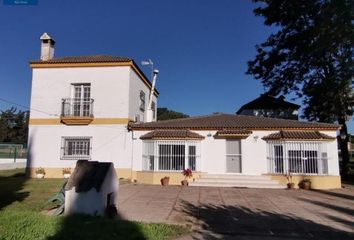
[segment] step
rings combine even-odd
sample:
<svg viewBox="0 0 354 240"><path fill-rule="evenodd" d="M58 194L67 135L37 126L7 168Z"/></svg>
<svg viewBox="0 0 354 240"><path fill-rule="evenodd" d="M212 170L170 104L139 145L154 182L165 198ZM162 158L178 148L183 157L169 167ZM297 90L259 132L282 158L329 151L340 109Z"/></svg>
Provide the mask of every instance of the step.
<svg viewBox="0 0 354 240"><path fill-rule="evenodd" d="M209 174L207 175L202 175L201 178L216 179L222 179L220 178L227 179L251 179L266 180L270 180L270 178L269 176L251 175L244 175L226 174Z"/></svg>
<svg viewBox="0 0 354 240"><path fill-rule="evenodd" d="M240 179L222 178L215 179L213 178L200 178L195 180L195 181L200 182L212 182L229 183L253 183L258 184L256 183L262 184L266 182L267 183L275 184L279 184L279 182L275 180L265 179L267 180L261 179Z"/></svg>
<svg viewBox="0 0 354 240"><path fill-rule="evenodd" d="M195 182L190 183L190 186L221 187L229 187L252 188L263 188L282 189L286 188L286 184L279 184L279 182L270 178L270 176L256 175L250 175L228 174L208 174L202 176L194 181Z"/></svg>
<svg viewBox="0 0 354 240"><path fill-rule="evenodd" d="M212 182L193 182L189 184L189 186L208 187L231 187L250 188L260 188L279 189L285 189L286 187L286 185L278 184L272 184L266 183L262 184L256 183L230 183Z"/></svg>

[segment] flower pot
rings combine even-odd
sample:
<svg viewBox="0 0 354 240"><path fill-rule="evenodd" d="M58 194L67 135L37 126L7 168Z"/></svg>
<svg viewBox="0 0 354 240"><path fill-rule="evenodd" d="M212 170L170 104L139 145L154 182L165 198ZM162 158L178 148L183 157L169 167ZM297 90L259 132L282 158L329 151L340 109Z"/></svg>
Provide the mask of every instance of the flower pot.
<svg viewBox="0 0 354 240"><path fill-rule="evenodd" d="M44 178L44 174L40 173L37 173L36 176L38 179Z"/></svg>
<svg viewBox="0 0 354 240"><path fill-rule="evenodd" d="M311 182L309 181L304 181L301 183L301 187L306 190L310 190L311 188Z"/></svg>
<svg viewBox="0 0 354 240"><path fill-rule="evenodd" d="M62 175L65 177L63 178L67 179L72 175L70 173L66 173Z"/></svg>
<svg viewBox="0 0 354 240"><path fill-rule="evenodd" d="M181 182L182 186L188 186L188 181L186 180L182 180Z"/></svg>
<svg viewBox="0 0 354 240"><path fill-rule="evenodd" d="M287 186L288 189L294 189L295 188L295 184L293 183L288 183Z"/></svg>
<svg viewBox="0 0 354 240"><path fill-rule="evenodd" d="M170 185L169 184L169 177L165 177L160 180L161 181L161 185L164 186Z"/></svg>

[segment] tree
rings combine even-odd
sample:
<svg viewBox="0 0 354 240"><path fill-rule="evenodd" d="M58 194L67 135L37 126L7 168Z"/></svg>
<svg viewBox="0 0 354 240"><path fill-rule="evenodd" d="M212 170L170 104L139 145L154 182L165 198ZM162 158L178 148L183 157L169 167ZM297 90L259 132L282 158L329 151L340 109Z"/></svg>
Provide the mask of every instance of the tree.
<svg viewBox="0 0 354 240"><path fill-rule="evenodd" d="M16 143L21 144L25 144L27 143L28 133L28 125L29 115L28 111L17 111L17 109L12 107L13 108L3 111L1 111L0 116L0 142Z"/></svg>
<svg viewBox="0 0 354 240"><path fill-rule="evenodd" d="M257 79L268 89L269 93L275 95L279 93L287 94L294 91L298 96L303 98L304 107L304 117L310 120L329 122L337 122L342 126L340 133L346 137L340 140L343 164L342 174L347 175L349 158L347 144L349 140L347 130L346 121L353 115L354 101L353 87L354 69L353 58L354 54L354 27L352 21L354 17L354 1L349 0L252 0L262 5L254 10L255 15L265 17L265 25L274 26L279 30L275 33L270 35L264 43L256 46L257 54L254 60L248 62L248 69L247 73L252 75Z"/></svg>
<svg viewBox="0 0 354 240"><path fill-rule="evenodd" d="M186 118L190 116L183 113L174 111L167 108L157 108L157 120L168 120L182 118Z"/></svg>

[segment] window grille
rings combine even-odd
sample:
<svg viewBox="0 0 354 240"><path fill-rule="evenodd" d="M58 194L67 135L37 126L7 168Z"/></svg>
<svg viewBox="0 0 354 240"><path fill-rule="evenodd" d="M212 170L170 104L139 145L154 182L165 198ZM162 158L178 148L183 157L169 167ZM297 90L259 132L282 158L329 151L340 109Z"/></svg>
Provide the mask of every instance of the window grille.
<svg viewBox="0 0 354 240"><path fill-rule="evenodd" d="M61 154L61 159L66 160L87 160L91 159L91 137L62 137Z"/></svg>
<svg viewBox="0 0 354 240"><path fill-rule="evenodd" d="M299 142L293 141L289 142L285 141L267 141L267 151L268 171L269 173L284 174L290 172L293 174L304 174L313 175L324 174L328 174L328 167L327 146L326 142Z"/></svg>
<svg viewBox="0 0 354 240"><path fill-rule="evenodd" d="M196 141L170 140L158 140L156 141L144 141L143 146L143 169L151 171L175 171L180 172L185 169L189 168L194 171L198 170L200 168L199 164L200 154L200 142Z"/></svg>

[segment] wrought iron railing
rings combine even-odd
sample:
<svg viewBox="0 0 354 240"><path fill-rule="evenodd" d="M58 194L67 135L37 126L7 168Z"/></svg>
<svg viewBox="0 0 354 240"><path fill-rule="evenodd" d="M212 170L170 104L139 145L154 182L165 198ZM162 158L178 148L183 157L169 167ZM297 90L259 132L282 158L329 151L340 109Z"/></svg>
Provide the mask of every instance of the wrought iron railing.
<svg viewBox="0 0 354 240"><path fill-rule="evenodd" d="M200 141L193 141L165 140L167 141L159 140L156 141L145 141L143 147L143 170L152 171L171 171L180 172L185 169L189 168L193 171L200 171Z"/></svg>
<svg viewBox="0 0 354 240"><path fill-rule="evenodd" d="M268 173L277 174L286 174L288 173L306 175L323 175L328 174L328 160L327 152L326 143L320 142L292 142L270 141L267 145L267 157Z"/></svg>
<svg viewBox="0 0 354 240"><path fill-rule="evenodd" d="M62 99L62 107L61 116L64 117L72 117L70 116L79 117L93 117L93 104L94 100L90 98L87 99L83 98L64 98L66 99Z"/></svg>

